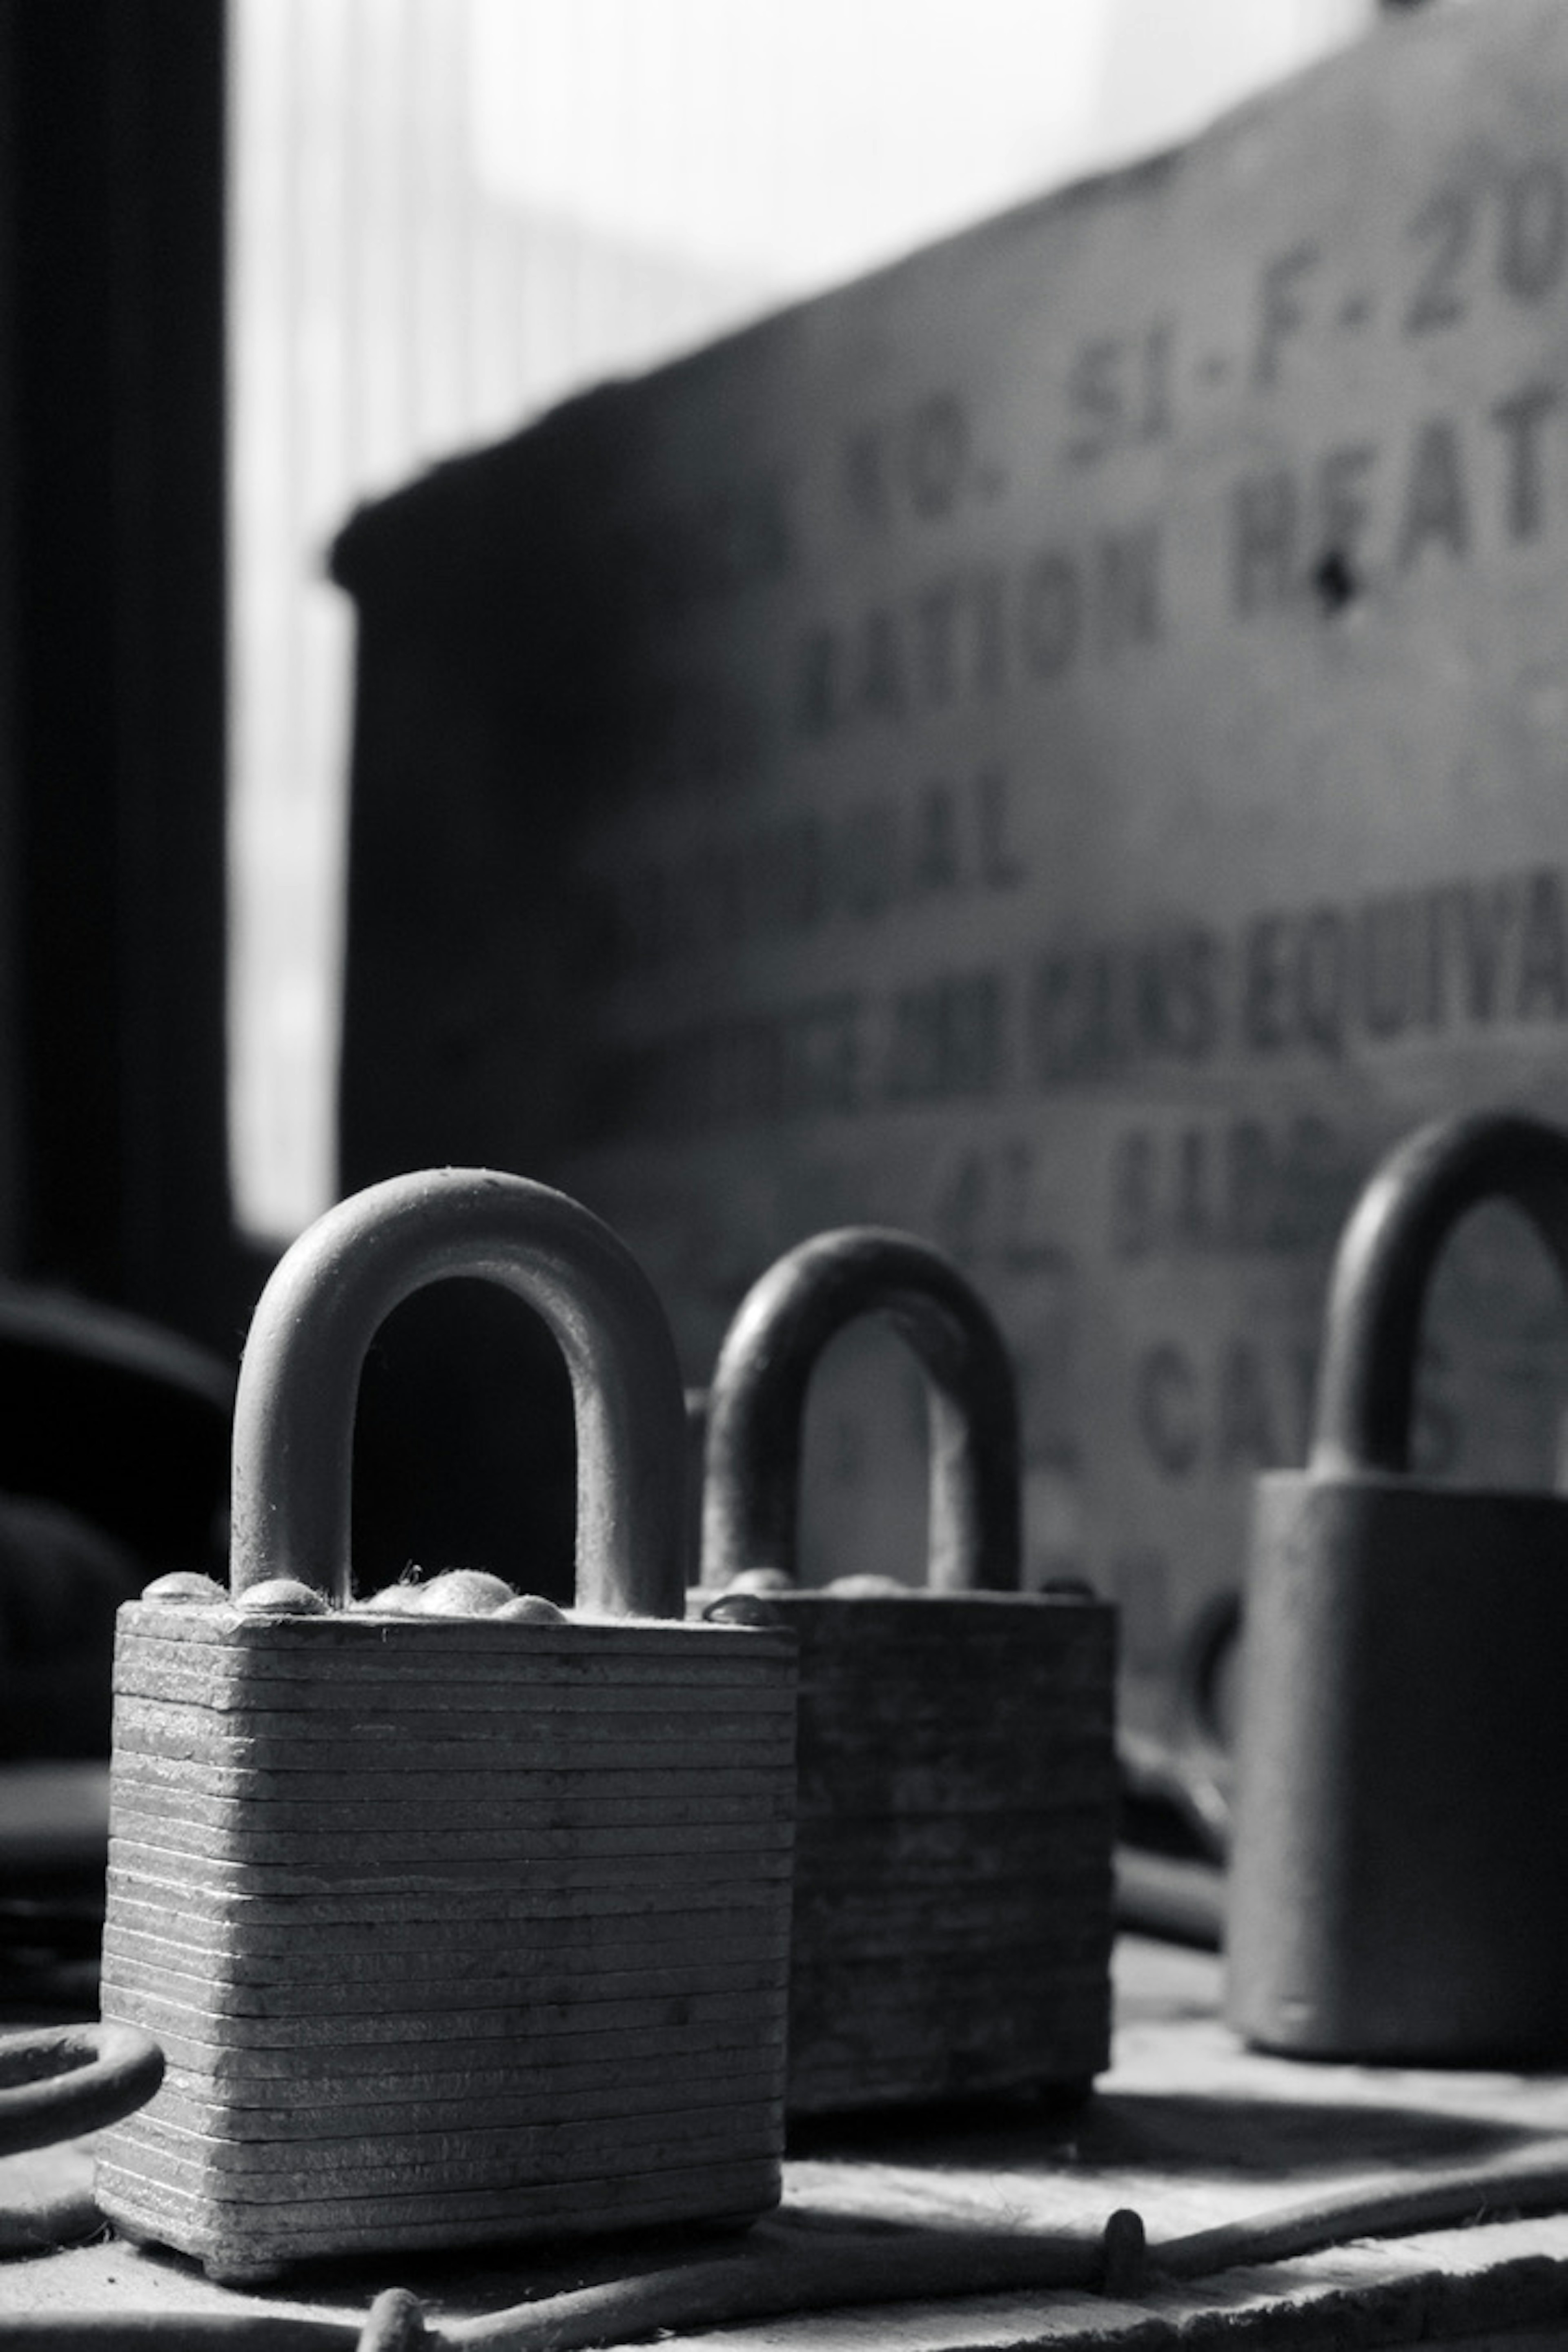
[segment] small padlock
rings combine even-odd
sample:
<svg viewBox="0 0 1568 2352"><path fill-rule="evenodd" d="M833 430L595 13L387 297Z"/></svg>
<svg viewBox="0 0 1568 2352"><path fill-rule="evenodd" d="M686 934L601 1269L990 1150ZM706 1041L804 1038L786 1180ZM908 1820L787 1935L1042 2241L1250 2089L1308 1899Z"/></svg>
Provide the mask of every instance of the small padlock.
<svg viewBox="0 0 1568 2352"><path fill-rule="evenodd" d="M703 1506L703 1586L761 1590L800 1640L801 1707L788 2107L799 2116L1037 2086L1079 2094L1108 2058L1111 1862L1116 1787L1113 1742L1114 1609L1081 1591L1021 1595L1017 1409L1011 1366L993 1318L956 1267L910 1235L868 1228L826 1233L788 1253L752 1288L723 1340L710 1400ZM872 1311L886 1316L914 1349L927 1376L930 1436L929 1586L851 1577L822 1591L794 1586L805 1392L822 1348L846 1323Z"/></svg>
<svg viewBox="0 0 1568 2352"><path fill-rule="evenodd" d="M155 2035L168 2063L158 2096L100 2143L99 2202L127 2233L175 2246L235 2281L308 2257L753 2217L777 2199L780 2177L795 1744L795 1647L788 1634L684 1622L684 1428L679 1373L661 1307L610 1229L558 1192L489 1171L443 1171L379 1184L328 1213L284 1257L258 1306L237 1393L230 1591L179 1577L122 1610L118 1633L103 2016ZM351 1602L349 1528L353 1407L364 1351L384 1318L414 1289L448 1276L493 1279L540 1311L572 1372L578 1450L577 1601L570 1614L470 1570Z"/></svg>
<svg viewBox="0 0 1568 2352"><path fill-rule="evenodd" d="M1229 1889L1228 2016L1242 2033L1264 2047L1316 2057L1401 2063L1520 2063L1568 2057L1568 1877L1554 1849L1555 1824L1568 1801L1568 1497L1444 1487L1408 1475L1412 1401L1421 1312L1434 1263L1457 1220L1493 1197L1516 1204L1536 1225L1560 1267L1568 1269L1568 1135L1524 1117L1487 1114L1435 1122L1414 1134L1376 1170L1343 1232L1331 1279L1310 1466L1258 1481L1246 1601L1235 1843Z"/></svg>

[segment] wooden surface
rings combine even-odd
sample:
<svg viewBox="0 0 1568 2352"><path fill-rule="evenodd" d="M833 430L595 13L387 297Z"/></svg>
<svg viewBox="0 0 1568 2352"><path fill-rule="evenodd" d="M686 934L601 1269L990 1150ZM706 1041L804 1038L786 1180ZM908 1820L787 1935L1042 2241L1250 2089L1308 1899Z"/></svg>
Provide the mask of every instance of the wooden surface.
<svg viewBox="0 0 1568 2352"><path fill-rule="evenodd" d="M1100 2229L1112 2208L1136 2205L1153 2241L1297 2202L1339 2183L1384 2180L1390 2170L1479 2163L1568 2128L1568 2077L1437 2075L1298 2065L1246 2053L1215 2021L1218 1964L1205 1956L1125 1940L1119 1950L1115 2064L1090 2105L1065 2119L994 2110L936 2126L907 2118L851 2140L841 2134L791 2156L782 2212L744 2243L804 2263L824 2245L876 2237L892 2255L942 2230ZM672 2341L728 2352L1022 2352L1024 2347L1207 2346L1234 2341L1296 2347L1407 2344L1431 2337L1468 2346L1508 2334L1516 2352L1568 2343L1568 2217L1496 2222L1346 2247L1181 2285L1153 2282L1132 2301L1074 2293L1016 2293L771 2320ZM693 2240L595 2250L570 2263L408 2257L299 2278L266 2296L220 2290L190 2265L110 2241L0 2266L0 2317L247 2310L353 2316L389 2284L411 2286L437 2321L496 2311L548 2290L667 2264ZM12 2204L19 2177L81 2193L87 2168L80 2149L0 2165L0 2200Z"/></svg>

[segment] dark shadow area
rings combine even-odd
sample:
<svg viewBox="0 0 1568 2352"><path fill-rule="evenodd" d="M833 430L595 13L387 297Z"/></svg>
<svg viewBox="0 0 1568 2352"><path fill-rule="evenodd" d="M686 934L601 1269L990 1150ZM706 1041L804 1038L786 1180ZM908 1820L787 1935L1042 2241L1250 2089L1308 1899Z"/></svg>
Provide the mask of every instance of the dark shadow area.
<svg viewBox="0 0 1568 2352"><path fill-rule="evenodd" d="M932 2167L985 2167L1008 2171L1045 2170L1069 2159L1074 2173L1156 2170L1170 2175L1252 2174L1273 2181L1281 2199L1299 2177L1359 2166L1460 2163L1555 2136L1500 2122L1405 2106L1194 2095L1104 2092L1000 2098L859 2116L816 2118L791 2129L791 2157Z"/></svg>
<svg viewBox="0 0 1568 2352"><path fill-rule="evenodd" d="M1283 2196L1298 2176L1356 2166L1457 2163L1549 2137L1500 2122L1402 2105L1168 2094L1104 2093L1087 2109L1075 2140L1079 2165L1121 2168L1157 2168L1165 2173L1252 2173L1275 2179Z"/></svg>
<svg viewBox="0 0 1568 2352"><path fill-rule="evenodd" d="M362 1379L355 1431L353 1540L355 1587L363 1595L397 1580L412 1563L425 1578L452 1568L479 1569L502 1577L516 1589L567 1605L573 1599L575 1507L575 1445L569 1378L558 1347L540 1317L491 1283L447 1281L417 1293L389 1316L371 1346Z"/></svg>

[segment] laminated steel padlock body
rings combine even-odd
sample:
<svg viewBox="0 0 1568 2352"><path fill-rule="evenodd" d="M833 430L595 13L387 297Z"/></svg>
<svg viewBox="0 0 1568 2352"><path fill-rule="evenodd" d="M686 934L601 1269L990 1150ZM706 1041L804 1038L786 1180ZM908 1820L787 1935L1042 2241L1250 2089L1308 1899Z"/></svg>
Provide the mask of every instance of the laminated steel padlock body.
<svg viewBox="0 0 1568 2352"><path fill-rule="evenodd" d="M648 1285L608 1230L558 1193L488 1172L444 1171L377 1187L332 1213L286 1257L256 1314L237 1398L231 1598L146 1600L122 1612L117 1660L103 2014L153 2033L168 2061L157 2098L100 2143L99 2202L122 2229L198 2255L216 2276L259 2275L307 2256L573 2234L669 2221L749 2219L776 2200L780 2178L795 1738L794 1645L786 1634L684 1623L681 1390L667 1327ZM580 1494L577 1611L526 1603L485 1618L407 1613L405 1591L347 1602L349 1475L353 1393L365 1343L401 1296L446 1274L497 1278L538 1307L564 1349L576 1398Z"/></svg>
<svg viewBox="0 0 1568 2352"><path fill-rule="evenodd" d="M782 1259L743 1301L722 1347L710 1402L704 1503L703 1590L755 1584L799 1639L801 1699L788 2105L799 2116L1034 2086L1081 2091L1108 2058L1111 1852L1114 1814L1114 1610L1083 1593L1020 1594L1017 1414L1010 1365L989 1314L946 1258L906 1234L857 1228L816 1237ZM888 1315L925 1368L931 1412L931 1586L905 1591L793 1588L802 1424L809 1374L833 1332L867 1311Z"/></svg>
<svg viewBox="0 0 1568 2352"><path fill-rule="evenodd" d="M1229 1895L1227 2009L1232 2022L1257 2043L1301 2055L1401 2063L1528 2063L1568 2057L1568 1875L1556 1862L1553 1828L1568 1802L1568 1713L1562 1697L1568 1653L1568 1500L1546 1494L1483 1493L1432 1486L1405 1470L1420 1308L1435 1257L1458 1217L1482 1199L1508 1197L1532 1217L1561 1262L1568 1237L1568 1139L1531 1120L1493 1117L1439 1123L1415 1135L1384 1164L1345 1232L1331 1289L1311 1466L1258 1481L1247 1587L1236 1832Z"/></svg>

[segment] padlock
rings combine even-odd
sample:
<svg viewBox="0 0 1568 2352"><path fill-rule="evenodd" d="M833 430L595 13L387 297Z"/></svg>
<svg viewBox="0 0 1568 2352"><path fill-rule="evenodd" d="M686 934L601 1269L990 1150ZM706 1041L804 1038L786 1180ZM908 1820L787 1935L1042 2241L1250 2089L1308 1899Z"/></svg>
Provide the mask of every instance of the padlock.
<svg viewBox="0 0 1568 2352"><path fill-rule="evenodd" d="M100 2143L99 2202L125 2232L195 2254L216 2278L258 2278L305 2257L579 2234L660 2222L751 2220L776 2200L780 2182L795 1748L795 1643L785 1633L685 1622L683 1399L668 1328L651 1287L618 1239L584 1208L543 1186L488 1171L444 1171L380 1183L326 1214L284 1257L258 1303L240 1373L234 1444L231 1590L175 1577L123 1609L118 1631L102 2014L153 2034L168 2063L158 2096ZM364 1351L384 1318L412 1290L447 1276L493 1279L542 1314L572 1372L577 1444L577 1606L569 1613L468 1569L351 1602L349 1531L353 1407Z"/></svg>
<svg viewBox="0 0 1568 2352"><path fill-rule="evenodd" d="M1408 1469L1417 1339L1429 1276L1453 1225L1472 1206L1498 1198L1526 1213L1561 1268L1568 1269L1568 1135L1525 1117L1486 1113L1432 1123L1409 1137L1375 1171L1343 1232L1332 1273L1309 1467L1264 1475L1256 1489L1245 1617L1235 1840L1229 1894L1227 2015L1254 2043L1302 2056L1404 2063L1522 2063L1568 2058L1568 1879L1552 1841L1568 1798L1568 1498L1542 1492L1468 1491L1413 1477Z"/></svg>
<svg viewBox="0 0 1568 2352"><path fill-rule="evenodd" d="M993 1319L967 1281L941 1253L907 1234L861 1227L825 1234L789 1252L751 1289L724 1338L710 1393L703 1501L702 1588L762 1592L801 1643L800 1757L787 2105L797 2116L1023 2089L1080 2095L1108 2058L1111 1862L1116 1790L1113 1731L1115 1611L1081 1589L1021 1593L1018 1418L1011 1364ZM887 1317L915 1351L926 1375L929 1430L929 1582L923 1587L852 1575L819 1591L794 1583L805 1394L821 1349L844 1325L870 1312ZM742 1601L707 1600L720 1616Z"/></svg>

